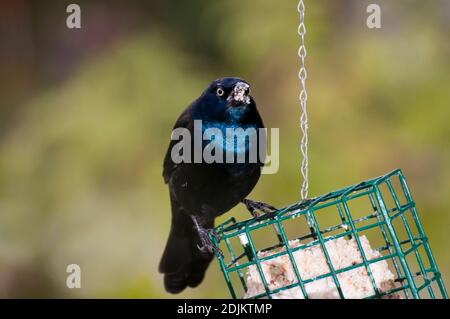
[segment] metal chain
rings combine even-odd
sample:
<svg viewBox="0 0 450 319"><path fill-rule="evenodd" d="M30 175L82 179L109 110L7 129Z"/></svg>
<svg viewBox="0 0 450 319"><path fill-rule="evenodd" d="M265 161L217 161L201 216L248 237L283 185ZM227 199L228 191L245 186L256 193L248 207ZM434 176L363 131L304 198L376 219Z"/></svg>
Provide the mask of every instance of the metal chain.
<svg viewBox="0 0 450 319"><path fill-rule="evenodd" d="M301 173L303 177L303 182L301 188L301 199L307 199L309 186L308 179L308 128L307 105L307 96L306 85L307 73L305 65L305 60L307 53L305 45L305 41L306 29L304 20L305 16L305 7L303 0L299 0L297 10L300 16L300 23L297 30L300 37L300 46L298 50L298 56L300 57L301 63L300 69L298 75L300 82L300 90L299 99L301 108L300 125L302 135L300 148L303 158L301 164Z"/></svg>

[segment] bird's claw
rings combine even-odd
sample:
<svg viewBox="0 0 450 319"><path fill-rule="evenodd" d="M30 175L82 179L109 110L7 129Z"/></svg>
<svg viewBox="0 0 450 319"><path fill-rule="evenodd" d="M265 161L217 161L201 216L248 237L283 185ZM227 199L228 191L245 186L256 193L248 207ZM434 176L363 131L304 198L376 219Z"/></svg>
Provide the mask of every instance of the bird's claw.
<svg viewBox="0 0 450 319"><path fill-rule="evenodd" d="M215 229L209 229L207 230L210 235L215 238L216 241L219 242L221 241L221 237L220 236Z"/></svg>
<svg viewBox="0 0 450 319"><path fill-rule="evenodd" d="M263 220L267 219L271 219L275 218L276 212L274 211L269 211L271 212L267 212L261 216L259 218Z"/></svg>
<svg viewBox="0 0 450 319"><path fill-rule="evenodd" d="M210 235L214 237L217 241L218 242L220 241L220 237L214 229L209 229L199 228L197 229L202 246L198 245L197 246L199 250L203 253L215 253L219 255L223 258L224 257L223 253L220 248L217 247L212 240L210 236Z"/></svg>
<svg viewBox="0 0 450 319"><path fill-rule="evenodd" d="M266 216L274 213L277 209L271 205L261 202L259 202L247 199L243 199L242 202L246 207L249 212L250 212L252 216L256 218L260 216L257 212L258 211L262 212L264 215L262 216Z"/></svg>

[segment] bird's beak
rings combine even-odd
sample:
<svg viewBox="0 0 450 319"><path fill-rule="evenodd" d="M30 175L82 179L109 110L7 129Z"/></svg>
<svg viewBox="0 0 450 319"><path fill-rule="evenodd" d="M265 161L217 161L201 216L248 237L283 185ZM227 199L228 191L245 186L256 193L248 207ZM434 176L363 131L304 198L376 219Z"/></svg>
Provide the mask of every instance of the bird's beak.
<svg viewBox="0 0 450 319"><path fill-rule="evenodd" d="M249 98L250 87L247 83L243 82L238 82L234 87L232 91L227 99L230 104L234 106L242 105L242 104L246 105L250 104L250 96Z"/></svg>

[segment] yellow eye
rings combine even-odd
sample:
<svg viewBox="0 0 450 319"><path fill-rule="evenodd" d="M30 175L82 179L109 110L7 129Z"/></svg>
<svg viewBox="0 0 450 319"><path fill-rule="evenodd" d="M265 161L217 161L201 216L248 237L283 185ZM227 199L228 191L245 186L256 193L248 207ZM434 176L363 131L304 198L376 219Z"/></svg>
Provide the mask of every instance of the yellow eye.
<svg viewBox="0 0 450 319"><path fill-rule="evenodd" d="M217 95L219 96L223 96L224 94L224 90L222 88L218 88L216 92Z"/></svg>

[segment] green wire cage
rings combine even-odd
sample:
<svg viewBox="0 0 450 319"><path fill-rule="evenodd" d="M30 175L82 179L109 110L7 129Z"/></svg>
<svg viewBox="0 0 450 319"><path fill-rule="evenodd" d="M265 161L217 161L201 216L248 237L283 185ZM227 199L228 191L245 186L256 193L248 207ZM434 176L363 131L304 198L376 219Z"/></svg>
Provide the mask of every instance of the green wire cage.
<svg viewBox="0 0 450 319"><path fill-rule="evenodd" d="M215 228L219 237L211 236L214 243L223 251L223 256L215 253L232 298L275 298L279 293L292 289L299 289L303 298L315 298L309 294L309 286L327 278L336 291L336 298L348 298L343 288L342 277L344 273L362 269L370 282L371 293L363 298L388 298L394 295L398 298L449 298L416 210L402 171L398 169L383 176L376 178L280 209L269 216L265 215L237 223L233 217ZM336 265L330 256L329 242L341 238L353 242L360 255L359 261L345 267ZM312 248L320 249L327 266L327 271L314 277L303 274L295 257L298 253ZM277 258L286 258L292 268L293 278L275 286L271 282L264 270L265 264ZM381 289L374 277L374 263L385 262L393 276L393 285L386 289ZM248 278L250 269L260 277L261 289L257 294L249 295ZM367 238L377 255L368 256L362 242L362 235ZM297 244L292 246L294 240Z"/></svg>

